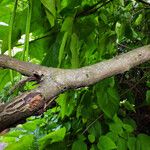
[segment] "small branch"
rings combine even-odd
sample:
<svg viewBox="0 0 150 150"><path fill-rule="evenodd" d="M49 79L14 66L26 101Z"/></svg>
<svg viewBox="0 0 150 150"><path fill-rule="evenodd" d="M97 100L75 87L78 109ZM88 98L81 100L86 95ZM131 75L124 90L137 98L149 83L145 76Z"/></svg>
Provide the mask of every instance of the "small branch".
<svg viewBox="0 0 150 150"><path fill-rule="evenodd" d="M88 9L86 9L78 13L77 13L76 17L83 17L83 16L87 16L92 14L95 13L97 10L111 2L112 0L109 0L100 5L101 1L97 2L96 4L93 5L93 6L91 6ZM100 6L99 5L100 5Z"/></svg>
<svg viewBox="0 0 150 150"><path fill-rule="evenodd" d="M39 40L50 37L50 36L55 37L55 34L56 36L59 31L56 27L52 27L49 31L42 35L38 36L37 36L33 39L30 41L29 40L29 44L31 44ZM21 46L25 44L23 43L19 43L19 44L14 45L16 46Z"/></svg>
<svg viewBox="0 0 150 150"><path fill-rule="evenodd" d="M94 121L90 123L87 127L82 133L82 134L86 133L86 132L95 122L103 117L103 114L101 114L101 115L97 117Z"/></svg>
<svg viewBox="0 0 150 150"><path fill-rule="evenodd" d="M140 2L149 6L150 6L150 3L143 0L137 0L137 2Z"/></svg>
<svg viewBox="0 0 150 150"><path fill-rule="evenodd" d="M22 80L18 82L20 83L17 83L14 87L10 89L9 93L10 95L17 89L24 86L27 82L35 81L40 82L40 78L38 78L35 76L30 76L32 77L27 77L26 79L22 79Z"/></svg>
<svg viewBox="0 0 150 150"><path fill-rule="evenodd" d="M0 67L5 68L7 68L15 70L19 72L24 75L28 76L32 76L37 73L38 74L42 74L39 72L43 72L44 73L46 71L47 67L45 67L38 65L27 62L22 61L14 59L15 58L11 58L5 55L0 55Z"/></svg>

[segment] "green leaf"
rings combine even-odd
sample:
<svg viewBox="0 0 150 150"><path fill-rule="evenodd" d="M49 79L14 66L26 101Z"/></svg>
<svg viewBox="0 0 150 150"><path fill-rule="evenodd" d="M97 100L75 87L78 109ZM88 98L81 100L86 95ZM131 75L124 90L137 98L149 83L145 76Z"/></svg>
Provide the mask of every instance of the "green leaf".
<svg viewBox="0 0 150 150"><path fill-rule="evenodd" d="M56 16L56 9L55 4L55 0L41 0L42 3L46 8L47 9L50 11L53 16Z"/></svg>
<svg viewBox="0 0 150 150"><path fill-rule="evenodd" d="M96 26L96 21L91 17L87 17L81 20L77 20L74 25L77 32L78 37L83 39L84 40L88 38L86 37L89 37L92 33L94 30Z"/></svg>
<svg viewBox="0 0 150 150"><path fill-rule="evenodd" d="M126 140L122 138L118 138L117 145L117 149L120 150L127 150L127 144Z"/></svg>
<svg viewBox="0 0 150 150"><path fill-rule="evenodd" d="M57 102L60 106L61 107L60 114L60 115L62 119L66 116L70 116L70 115L74 109L75 103L74 101L70 100L70 98L69 93L63 93L65 94L61 94L57 99Z"/></svg>
<svg viewBox="0 0 150 150"><path fill-rule="evenodd" d="M93 134L89 134L88 137L89 140L92 144L95 140L95 136Z"/></svg>
<svg viewBox="0 0 150 150"><path fill-rule="evenodd" d="M13 130L9 132L8 131L7 135L4 136L8 137L19 137L21 135L25 134L23 130Z"/></svg>
<svg viewBox="0 0 150 150"><path fill-rule="evenodd" d="M67 17L66 17L63 23L61 28L61 32L66 31L64 32L72 33L73 22L74 18L70 16L69 16Z"/></svg>
<svg viewBox="0 0 150 150"><path fill-rule="evenodd" d="M63 60L64 55L64 51L67 40L68 36L68 32L65 32L63 37L62 42L60 46L58 60L59 62L58 67L62 66L61 65L62 60Z"/></svg>
<svg viewBox="0 0 150 150"><path fill-rule="evenodd" d="M143 15L141 14L139 14L135 21L135 25L140 25L141 21L142 21Z"/></svg>
<svg viewBox="0 0 150 150"><path fill-rule="evenodd" d="M56 12L56 3L55 5L56 1L54 0L41 0L42 3L45 7L46 14L49 21L51 25L52 28L55 24Z"/></svg>
<svg viewBox="0 0 150 150"><path fill-rule="evenodd" d="M87 146L83 141L79 140L78 140L74 142L72 146L72 149L70 150L87 150Z"/></svg>
<svg viewBox="0 0 150 150"><path fill-rule="evenodd" d="M70 48L72 54L71 65L72 63L72 68L78 68L79 64L78 51L79 53L79 40L76 34L74 32L71 37Z"/></svg>
<svg viewBox="0 0 150 150"><path fill-rule="evenodd" d="M124 100L122 104L126 109L131 111L135 112L135 107L134 109L135 106L128 101L126 100Z"/></svg>
<svg viewBox="0 0 150 150"><path fill-rule="evenodd" d="M56 67L58 66L58 62L59 50L62 40L63 36L64 38L64 33L60 33L62 32L58 33L57 37L53 36L52 39L54 40L52 40L50 48L47 49L45 58L43 59L42 64L43 65L50 67Z"/></svg>
<svg viewBox="0 0 150 150"><path fill-rule="evenodd" d="M115 88L116 87L110 87L110 86L112 82L112 80L110 80L111 78L110 79L106 79L102 81L97 85L97 89L96 93L97 97L97 101L99 106L105 114L106 115L108 116L106 117L112 118L117 111L119 106L119 97Z"/></svg>
<svg viewBox="0 0 150 150"><path fill-rule="evenodd" d="M100 150L110 150L115 149L118 147L116 145L109 137L105 136L101 136L99 139L99 141L97 145Z"/></svg>
<svg viewBox="0 0 150 150"><path fill-rule="evenodd" d="M63 119L67 113L66 110L67 112L67 96L68 98L67 93L63 93L65 94L61 94L57 100L58 103L61 107L61 111L60 115L61 113L61 118Z"/></svg>
<svg viewBox="0 0 150 150"><path fill-rule="evenodd" d="M146 100L147 104L150 104L150 90L147 90L146 93Z"/></svg>
<svg viewBox="0 0 150 150"><path fill-rule="evenodd" d="M138 140L134 137L129 137L128 140L127 144L129 149L130 150L136 150L136 140Z"/></svg>
<svg viewBox="0 0 150 150"><path fill-rule="evenodd" d="M55 23L55 19L53 15L46 10L46 14L49 22L51 26L52 27L53 27Z"/></svg>
<svg viewBox="0 0 150 150"><path fill-rule="evenodd" d="M8 83L10 80L9 70L0 70L0 91L3 89L7 82Z"/></svg>
<svg viewBox="0 0 150 150"><path fill-rule="evenodd" d="M13 137L5 135L6 136L0 136L0 142L9 143L15 143L16 141L16 137Z"/></svg>
<svg viewBox="0 0 150 150"><path fill-rule="evenodd" d="M34 136L32 135L26 135L24 136L18 141L8 145L5 149L6 150L19 150L32 149L34 140Z"/></svg>
<svg viewBox="0 0 150 150"><path fill-rule="evenodd" d="M66 128L64 127L62 128L61 128L55 131L51 132L43 137L39 140L40 148L41 149L43 149L45 147L47 147L45 146L51 143L62 141L64 139L66 132Z"/></svg>
<svg viewBox="0 0 150 150"><path fill-rule="evenodd" d="M134 129L131 125L127 124L123 124L123 128L129 133L133 132L134 130Z"/></svg>
<svg viewBox="0 0 150 150"><path fill-rule="evenodd" d="M109 126L110 131L111 131L117 135L119 135L123 133L123 128L122 130L123 123L117 116L116 114L113 118L113 121L108 124Z"/></svg>
<svg viewBox="0 0 150 150"><path fill-rule="evenodd" d="M36 120L34 121L29 121L22 125L23 128L28 131L32 131L36 130L37 126Z"/></svg>
<svg viewBox="0 0 150 150"><path fill-rule="evenodd" d="M96 121L88 130L88 132L92 135L94 135L96 139L101 135L103 131L102 130L102 126L100 122L98 121Z"/></svg>
<svg viewBox="0 0 150 150"><path fill-rule="evenodd" d="M137 140L139 143L140 144L136 146L138 146L140 150L150 150L150 136L149 136L145 134L139 134L137 138Z"/></svg>
<svg viewBox="0 0 150 150"><path fill-rule="evenodd" d="M116 33L117 35L118 41L119 43L122 39L123 41L124 36L124 32L125 28L124 25L118 22L117 21L115 28Z"/></svg>

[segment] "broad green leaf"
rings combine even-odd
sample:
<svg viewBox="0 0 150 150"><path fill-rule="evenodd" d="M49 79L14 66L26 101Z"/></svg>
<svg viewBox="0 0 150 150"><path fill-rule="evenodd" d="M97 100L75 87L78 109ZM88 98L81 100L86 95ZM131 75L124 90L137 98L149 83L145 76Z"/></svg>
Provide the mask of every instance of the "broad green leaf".
<svg viewBox="0 0 150 150"><path fill-rule="evenodd" d="M139 143L139 145L137 145L140 150L149 150L150 148L150 136L149 136L145 134L139 134L137 138L137 140Z"/></svg>
<svg viewBox="0 0 150 150"><path fill-rule="evenodd" d="M118 22L117 22L115 27L116 35L117 33L118 42L120 42L124 37L124 25Z"/></svg>
<svg viewBox="0 0 150 150"><path fill-rule="evenodd" d="M116 143L117 143L119 137L116 133L112 132L109 132L105 135L108 137L113 141Z"/></svg>
<svg viewBox="0 0 150 150"><path fill-rule="evenodd" d="M26 17L26 9L20 12L16 13L16 16L14 22L15 29L13 26L12 37L12 47L14 46L21 37L21 36L25 31L25 23L24 21ZM1 26L0 25L0 38L2 37L3 43L2 44L2 53L4 53L7 49L8 51L8 40L9 26L4 26L1 30ZM6 28L5 33L3 34L3 31L4 33L3 28ZM1 35L2 33L3 35L1 37Z"/></svg>
<svg viewBox="0 0 150 150"><path fill-rule="evenodd" d="M124 6L124 0L119 0L121 5Z"/></svg>
<svg viewBox="0 0 150 150"><path fill-rule="evenodd" d="M99 139L99 141L97 145L100 150L112 150L117 148L116 144L108 137L106 136L101 136Z"/></svg>
<svg viewBox="0 0 150 150"><path fill-rule="evenodd" d="M70 150L87 150L87 146L83 141L79 140L78 140L74 142L72 146L72 149Z"/></svg>
<svg viewBox="0 0 150 150"><path fill-rule="evenodd" d="M34 139L33 135L26 135L24 136L18 141L8 145L5 149L6 150L19 150L32 149L33 145Z"/></svg>
<svg viewBox="0 0 150 150"><path fill-rule="evenodd" d="M47 17L51 26L52 27L53 27L55 23L55 19L53 15L46 10Z"/></svg>
<svg viewBox="0 0 150 150"><path fill-rule="evenodd" d="M62 120L66 114L67 116L67 111L66 113L67 109L67 103L68 105L67 100L67 96L68 98L67 93L63 93L65 94L61 94L57 100L57 101L61 108L61 114L60 112L61 116Z"/></svg>
<svg viewBox="0 0 150 150"><path fill-rule="evenodd" d="M135 25L140 25L141 21L142 21L143 15L141 14L139 14L135 21Z"/></svg>
<svg viewBox="0 0 150 150"><path fill-rule="evenodd" d="M65 93L63 94L62 94L58 97L56 101L57 101L57 102L60 106L61 110L60 111L60 115L62 119L66 116L70 116L72 112L73 111L75 106L75 102L69 98L72 97L68 94L70 93Z"/></svg>
<svg viewBox="0 0 150 150"><path fill-rule="evenodd" d="M21 135L25 134L23 130L19 130L15 129L17 130L13 130L7 133L6 136L7 137L19 137Z"/></svg>
<svg viewBox="0 0 150 150"><path fill-rule="evenodd" d="M77 20L74 25L77 32L78 37L84 39L82 40L86 40L88 36L90 36L94 30L96 26L96 21L91 17L87 17L81 20Z"/></svg>
<svg viewBox="0 0 150 150"><path fill-rule="evenodd" d="M67 16L63 23L61 28L61 32L65 31L66 32L71 33L72 32L73 22L74 18L69 16L68 18Z"/></svg>
<svg viewBox="0 0 150 150"><path fill-rule="evenodd" d="M0 11L1 9L0 14L0 22L3 22L7 24L9 23L10 15L12 12L12 8L14 7L10 8L12 7L8 7L6 6L1 4L0 7Z"/></svg>
<svg viewBox="0 0 150 150"><path fill-rule="evenodd" d="M6 84L6 83L10 82L10 77L9 70L0 70L0 91L3 89ZM9 86L9 88L10 88L10 87Z"/></svg>
<svg viewBox="0 0 150 150"><path fill-rule="evenodd" d="M147 90L146 93L146 100L147 104L150 104L150 90Z"/></svg>
<svg viewBox="0 0 150 150"><path fill-rule="evenodd" d="M120 150L127 150L127 144L126 140L122 138L118 138L117 144L115 145L117 145L117 149Z"/></svg>
<svg viewBox="0 0 150 150"><path fill-rule="evenodd" d="M51 143L58 142L59 142L63 140L65 136L66 132L66 128L64 127L62 128L61 128L55 131L51 132L43 137L39 140L40 148L41 149L43 149L45 147L47 147L45 146Z"/></svg>
<svg viewBox="0 0 150 150"><path fill-rule="evenodd" d="M0 136L0 142L8 143L12 143L16 142L16 137L6 136Z"/></svg>
<svg viewBox="0 0 150 150"><path fill-rule="evenodd" d="M36 121L29 121L22 125L23 128L28 131L32 131L36 130L37 126Z"/></svg>
<svg viewBox="0 0 150 150"><path fill-rule="evenodd" d="M101 123L98 121L96 121L88 130L89 133L95 137L96 140L102 133L103 132Z"/></svg>
<svg viewBox="0 0 150 150"><path fill-rule="evenodd" d="M123 124L123 128L129 133L133 132L134 130L132 126L128 124Z"/></svg>
<svg viewBox="0 0 150 150"><path fill-rule="evenodd" d="M104 22L106 25L108 22L108 20L106 15L108 14L105 15L105 13L101 13L100 17Z"/></svg>
<svg viewBox="0 0 150 150"><path fill-rule="evenodd" d="M119 106L119 97L115 88L116 87L109 87L111 83L111 79L110 81L111 77L110 79L106 79L102 81L97 85L97 89L96 93L97 97L97 101L99 106L105 114L106 115L110 118L112 118L117 111L117 110Z"/></svg>
<svg viewBox="0 0 150 150"><path fill-rule="evenodd" d="M53 40L52 39L47 37L48 38L44 38L37 40L36 40L32 42L30 42L29 52L30 58L35 58L40 61L42 60L45 53L46 52L50 51L49 50L49 44L52 44Z"/></svg>
<svg viewBox="0 0 150 150"><path fill-rule="evenodd" d="M49 32L50 28L50 27L46 14L45 16L45 11L44 13L43 8L41 4L40 0L36 1L38 0L32 0L32 9L31 24L30 31L33 35L33 36L38 38L38 36L40 40L42 36L40 36L45 34L45 33ZM24 21L25 23L25 18Z"/></svg>
<svg viewBox="0 0 150 150"><path fill-rule="evenodd" d="M52 41L50 46L46 51L46 55L43 60L42 62L42 66L43 65L50 67L56 67L58 66L58 62L59 50L62 40L62 39L64 35L64 33L63 33L59 32L61 33L56 34L58 33L54 34L53 38L52 36Z"/></svg>
<svg viewBox="0 0 150 150"><path fill-rule="evenodd" d="M109 126L110 132L111 130L114 134L119 135L123 133L123 129L122 126L123 128L123 123L117 116L116 114L113 118L113 121L108 124Z"/></svg>
<svg viewBox="0 0 150 150"><path fill-rule="evenodd" d="M55 2L57 1L53 0L41 0L42 3L46 8L47 9L50 11L53 16L56 16L56 11Z"/></svg>
<svg viewBox="0 0 150 150"><path fill-rule="evenodd" d="M93 144L90 149L91 150L98 150L97 146L94 144Z"/></svg>
<svg viewBox="0 0 150 150"><path fill-rule="evenodd" d="M138 140L134 137L129 137L128 139L127 146L128 144L128 149L131 150L136 150L136 140Z"/></svg>
<svg viewBox="0 0 150 150"><path fill-rule="evenodd" d="M78 6L83 2L80 0L69 0L68 8L69 7L73 8Z"/></svg>
<svg viewBox="0 0 150 150"><path fill-rule="evenodd" d="M89 140L92 144L95 140L95 136L93 134L89 134L88 137Z"/></svg>

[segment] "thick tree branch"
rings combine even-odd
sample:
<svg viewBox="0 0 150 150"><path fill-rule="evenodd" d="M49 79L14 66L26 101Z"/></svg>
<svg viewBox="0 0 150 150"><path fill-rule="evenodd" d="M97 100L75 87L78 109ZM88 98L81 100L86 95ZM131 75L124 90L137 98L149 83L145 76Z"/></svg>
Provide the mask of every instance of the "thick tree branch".
<svg viewBox="0 0 150 150"><path fill-rule="evenodd" d="M65 84L69 86L71 88L76 88L93 84L105 78L127 71L131 68L140 64L146 61L150 60L150 45L135 49L127 53L120 55L117 56L109 60L104 61L96 64L78 69L74 70L61 70L55 78L55 79L58 82L63 84L65 81Z"/></svg>
<svg viewBox="0 0 150 150"><path fill-rule="evenodd" d="M43 74L46 73L46 67L45 67L38 65L22 61L17 60L13 58L11 58L5 55L0 55L0 67L5 68L7 68L15 70L19 72L24 75L28 76L32 76L37 73L37 74L41 74L41 71Z"/></svg>
<svg viewBox="0 0 150 150"><path fill-rule="evenodd" d="M72 89L91 85L105 78L127 71L131 68L144 62L150 60L150 45L148 45L143 47L135 49L129 52L115 57L109 60L106 60L93 65L77 69L66 69L50 68L37 65L30 63L24 62L11 58L7 56L0 55L0 67L13 69L27 76L38 76L42 77L40 80L39 87L21 95L17 97L12 101L8 103L0 105L0 131L1 131L7 128L32 115L43 112L58 95L63 92L69 89Z"/></svg>

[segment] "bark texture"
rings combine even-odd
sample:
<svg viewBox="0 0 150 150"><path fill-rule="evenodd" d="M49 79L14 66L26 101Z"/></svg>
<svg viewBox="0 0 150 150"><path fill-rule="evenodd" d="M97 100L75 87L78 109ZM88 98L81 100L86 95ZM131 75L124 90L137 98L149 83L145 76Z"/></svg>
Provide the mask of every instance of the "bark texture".
<svg viewBox="0 0 150 150"><path fill-rule="evenodd" d="M93 65L84 67L77 69L67 69L51 68L38 65L27 62L20 61L13 58L7 57L9 56L0 55L0 68L9 68L17 71L26 76L38 78L39 86L35 89L21 95L17 97L9 103L4 104L0 104L0 131L1 131L14 125L32 115L34 115L45 111L52 101L61 93L69 89L74 89L76 88L88 86L97 82L105 78L127 71L131 68L147 61L150 60L150 44L133 50L129 52L115 57L111 59L103 61Z"/></svg>

